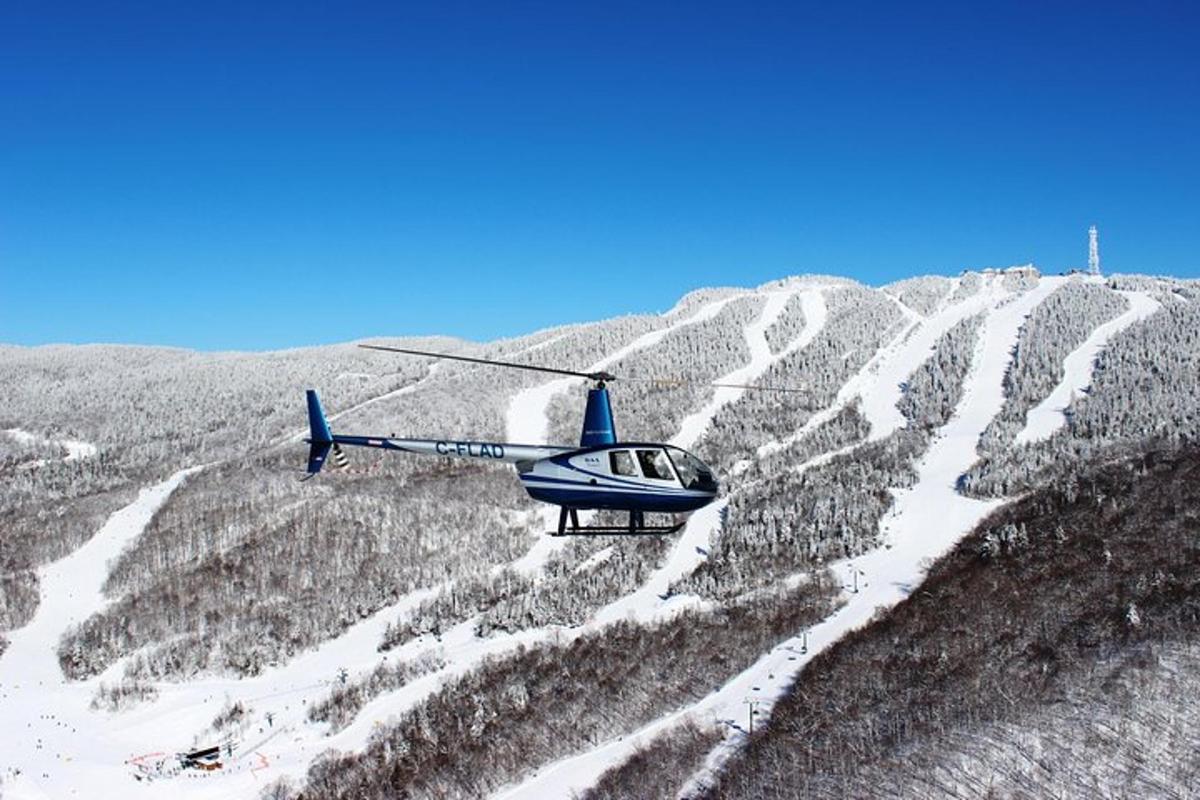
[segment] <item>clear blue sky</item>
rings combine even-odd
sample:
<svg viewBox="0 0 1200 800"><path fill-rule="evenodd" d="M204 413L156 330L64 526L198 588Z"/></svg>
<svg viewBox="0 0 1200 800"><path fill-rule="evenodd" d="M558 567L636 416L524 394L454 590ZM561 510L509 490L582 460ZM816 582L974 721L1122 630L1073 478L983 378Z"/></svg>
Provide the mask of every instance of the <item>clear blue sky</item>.
<svg viewBox="0 0 1200 800"><path fill-rule="evenodd" d="M1200 12L1193 3L806 4L490 3L361 4L82 3L75 6L17 1L0 9L0 342L106 341L243 349L275 348L377 335L442 333L486 340L555 324L665 308L691 287L760 282L788 274L831 271L878 285L905 276L1033 260L1051 269L1085 263L1087 225L1097 223L1107 269L1200 275Z"/></svg>

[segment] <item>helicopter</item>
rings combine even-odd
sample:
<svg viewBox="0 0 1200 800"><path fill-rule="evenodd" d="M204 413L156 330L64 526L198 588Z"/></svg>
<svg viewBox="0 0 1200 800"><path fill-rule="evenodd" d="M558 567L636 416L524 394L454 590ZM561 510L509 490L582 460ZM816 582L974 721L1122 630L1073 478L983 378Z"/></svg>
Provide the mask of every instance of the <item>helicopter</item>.
<svg viewBox="0 0 1200 800"><path fill-rule="evenodd" d="M462 458L513 464L525 490L532 499L561 507L557 528L551 535L664 535L680 530L684 522L657 526L645 524L646 513L687 514L710 504L719 494L719 485L711 468L695 455L673 445L647 442L620 442L617 436L607 384L619 379L607 371L586 372L362 343L360 348L578 377L594 383L588 392L579 446L543 445L332 434L316 390L306 390L310 445L306 479L316 476L330 457L340 469L349 465L341 446L361 446L414 454ZM627 525L579 525L579 510L607 510L628 512ZM798 389L723 383L704 383L714 387L775 391L803 391ZM672 386L692 381L667 381Z"/></svg>

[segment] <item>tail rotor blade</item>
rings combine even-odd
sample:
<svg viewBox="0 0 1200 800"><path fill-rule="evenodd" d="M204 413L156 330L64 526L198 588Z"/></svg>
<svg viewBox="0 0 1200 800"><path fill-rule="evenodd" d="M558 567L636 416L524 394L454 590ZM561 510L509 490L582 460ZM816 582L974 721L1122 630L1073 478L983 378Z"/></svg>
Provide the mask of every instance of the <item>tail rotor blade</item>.
<svg viewBox="0 0 1200 800"><path fill-rule="evenodd" d="M338 443L334 442L332 448L332 457L336 467L343 470L347 469L349 465L349 460Z"/></svg>

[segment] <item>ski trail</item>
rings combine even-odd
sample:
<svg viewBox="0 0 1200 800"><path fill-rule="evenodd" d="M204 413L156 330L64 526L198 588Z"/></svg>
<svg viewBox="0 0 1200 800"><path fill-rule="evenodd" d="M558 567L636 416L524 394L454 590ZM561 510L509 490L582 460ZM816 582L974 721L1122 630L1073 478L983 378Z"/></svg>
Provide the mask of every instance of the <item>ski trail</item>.
<svg viewBox="0 0 1200 800"><path fill-rule="evenodd" d="M970 518L952 519L947 525L937 514L938 505L923 495L915 495L901 508L899 496L893 515L909 507L923 509L930 518L922 520L910 512L910 527L891 533L896 524L887 516L881 525L885 546L864 556L830 565L831 570L845 580L844 606L810 630L782 642L733 679L692 706L669 713L634 732L543 767L517 786L506 787L495 796L506 800L569 795L593 785L605 770L621 763L639 747L687 716L726 728L731 735L713 751L693 786L709 775L741 744L744 730L738 722L746 717L745 699L759 700L759 719L764 719L771 705L785 693L806 661L850 630L868 621L878 605L893 605L919 580L924 559L939 554L975 524ZM950 319L934 321L930 328L944 330L965 316L989 309L992 329L980 337L968 383L955 418L939 432L940 439L947 437L955 449L935 452L933 446L917 468L920 479L914 491L924 483L956 498L953 480L975 460L975 440L1002 405L1002 378L1019 328L1028 312L1058 286L1053 280L1023 296L1012 297L993 285L985 296L964 307L962 303L950 307ZM864 369L852 379L856 390L868 391L892 374L883 369L898 346L924 358L919 342L909 348L903 339L916 325L909 324L875 361L879 369ZM643 612L622 598L596 615L598 619L613 620ZM682 608L698 602L698 598L675 596L661 603L659 609ZM813 467L862 444L858 443L808 460L800 469ZM953 425L961 418L969 419L975 435L967 441ZM999 503L967 502L976 520ZM913 551L898 563L893 563L899 542L910 542ZM997 344L985 349L982 342L994 330ZM954 478L943 481L938 470L950 470Z"/></svg>
<svg viewBox="0 0 1200 800"><path fill-rule="evenodd" d="M925 317L917 311L903 302L899 297L887 292L883 292L883 295L894 303L903 316L911 323L920 323Z"/></svg>
<svg viewBox="0 0 1200 800"><path fill-rule="evenodd" d="M142 490L131 504L113 513L92 538L68 555L39 569L40 602L30 623L8 633L9 647L0 657L0 717L14 735L5 746L4 761L21 775L5 778L4 788L12 797L68 797L87 785L98 791L111 778L113 767L127 757L107 735L95 733L99 727L87 707L94 684L69 684L60 669L56 652L60 637L70 626L81 622L108 604L101 590L110 564L144 529L158 509L188 476L204 468L200 466L178 471L163 482ZM72 731L77 754L89 753L89 760L76 760L67 769L62 746L64 728ZM109 762L95 757L106 753Z"/></svg>
<svg viewBox="0 0 1200 800"><path fill-rule="evenodd" d="M597 610L583 628L591 631L622 620L632 620L643 623L661 620L684 609L705 605L705 601L695 595L669 595L669 585L694 569L707 557L706 549L719 527L728 501L727 497L693 513L665 562L641 587ZM824 326L827 316L822 287L771 293L758 318L744 327L744 335L751 353L750 363L718 379L720 383L750 383L762 375L774 363L810 343ZM681 714L672 713L653 722L639 732L540 768L516 784L502 789L496 796L511 800L518 798L566 797L593 784L604 769L624 758L641 742L675 721ZM742 396L742 389L717 389L713 400L698 412L685 419L671 443L687 449L698 440L720 408ZM792 295L801 295L805 329L779 354L772 354L765 333L777 319Z"/></svg>
<svg viewBox="0 0 1200 800"><path fill-rule="evenodd" d="M649 744L660 734L689 717L703 725L718 725L729 730L739 740L744 732L741 724L746 718L745 699L752 698L759 700L785 690L800 660L805 652L812 653L814 639L801 634L781 642L720 688L693 704L666 714L630 733L608 740L591 750L564 758L539 768L536 773L517 786L504 787L492 795L493 800L539 800L543 798L567 798L594 786L603 773L627 760L638 748Z"/></svg>
<svg viewBox="0 0 1200 800"><path fill-rule="evenodd" d="M805 328L798 337L787 345L779 354L773 357L777 361L795 352L808 346L824 328L828 319L828 308L825 301L824 290L820 287L800 291L801 301L801 309L805 322Z"/></svg>
<svg viewBox="0 0 1200 800"><path fill-rule="evenodd" d="M986 309L996 302L997 295L990 291L977 294L921 320L899 339L899 345L885 352L877 364L877 369L870 381L860 381L861 411L872 428L867 441L877 441L905 426L908 422L897 406L902 394L902 385L916 369L928 359L938 338L961 321Z"/></svg>
<svg viewBox="0 0 1200 800"><path fill-rule="evenodd" d="M700 604L699 597L669 594L669 585L696 568L706 557L713 535L719 528L728 499L723 499L693 513L665 561L641 587L597 611L592 620L601 625L624 619L646 622ZM799 291L770 292L758 318L745 326L743 333L752 357L747 364L720 378L715 382L749 384L763 375L773 363L809 343L824 324L824 304L821 288ZM669 442L687 450L701 437L719 410L738 399L746 392L742 389L718 388L708 404L682 421L679 432ZM772 354L766 335L793 295L799 293L806 321L805 329L780 354Z"/></svg>
<svg viewBox="0 0 1200 800"><path fill-rule="evenodd" d="M760 459L787 448L821 425L833 418L863 392L865 386L869 386L873 380L881 362L885 361L891 352L902 345L906 337L914 329L921 324L921 320L910 320L895 335L890 341L880 347L855 375L850 378L839 390L833 401L826 407L812 415L801 428L783 439L765 443L757 448L755 458Z"/></svg>
<svg viewBox="0 0 1200 800"><path fill-rule="evenodd" d="M70 554L39 569L40 602L33 618L25 627L9 632L10 647L0 658L0 676L11 675L14 663L36 668L32 674L61 677L55 650L60 635L68 626L80 623L93 613L104 608L108 602L101 591L110 563L119 556L123 548L139 535L157 510L185 478L203 468L199 466L179 471L163 482L140 491L133 503L113 513L96 534Z"/></svg>
<svg viewBox="0 0 1200 800"><path fill-rule="evenodd" d="M663 619L682 610L705 604L699 597L692 595L669 595L670 584L695 569L707 556L707 550L713 535L719 528L728 499L722 499L692 513L662 566L655 570L640 587L595 611L588 624L600 627L622 620L629 620L644 623Z"/></svg>
<svg viewBox="0 0 1200 800"><path fill-rule="evenodd" d="M955 415L938 431L916 468L918 479L910 489L893 490L896 502L880 522L881 548L834 566L835 571L847 571L847 585L858 589L843 593L844 605L808 632L807 651L779 666L786 670L783 680L774 681L774 690L753 692L753 696L761 701L759 718L765 720L773 707L809 660L850 631L867 624L879 608L889 608L905 598L923 580L924 564L941 556L990 512L1003 504L1004 500L978 500L961 496L956 489L957 479L976 461L978 437L1003 406L1003 381L1021 326L1028 314L1063 282L1061 278L1043 278L1036 287L1020 295L998 299L985 318ZM692 780L683 794L693 794L703 787L745 740L739 735L727 737L709 756L700 772ZM733 711L732 702L724 707Z"/></svg>
<svg viewBox="0 0 1200 800"><path fill-rule="evenodd" d="M751 355L747 364L717 379L715 383L751 384L785 354L772 355L765 333L776 321L795 292L772 292L767 294L763 309L757 319L744 327L743 335ZM669 443L686 450L692 448L705 431L717 412L723 407L741 398L746 390L739 388L720 387L715 389L709 402L681 422L679 430ZM809 290L802 294L802 311L810 294L820 294L819 290ZM811 327L806 323L804 334Z"/></svg>
<svg viewBox="0 0 1200 800"><path fill-rule="evenodd" d="M1111 338L1135 323L1158 311L1161 305L1146 293L1121 291L1130 303L1129 310L1112 320L1097 327L1082 344L1068 355L1063 362L1064 377L1043 401L1027 412L1025 426L1014 439L1014 445L1024 445L1047 439L1066 422L1065 411L1069 407L1073 394L1084 391L1091 385L1096 359Z"/></svg>

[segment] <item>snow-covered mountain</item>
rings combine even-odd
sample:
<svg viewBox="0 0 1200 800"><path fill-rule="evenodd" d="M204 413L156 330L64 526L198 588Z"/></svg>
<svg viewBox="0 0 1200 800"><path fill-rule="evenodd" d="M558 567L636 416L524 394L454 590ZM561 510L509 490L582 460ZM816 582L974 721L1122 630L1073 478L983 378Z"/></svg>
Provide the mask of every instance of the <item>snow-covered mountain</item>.
<svg viewBox="0 0 1200 800"><path fill-rule="evenodd" d="M1184 463L1200 429L1200 288L1194 282L1144 277L1045 277L1020 269L913 279L877 289L828 275L791 278L756 287L693 291L668 312L574 325L482 345L453 340L384 340L451 352L644 377L702 378L730 384L804 385L803 394L643 382L614 384L613 402L622 439L666 441L694 451L719 470L723 496L669 538L549 538L556 510L530 502L510 470L355 451L351 468L302 483L305 387L319 388L337 432L572 444L581 428L583 381L387 355L347 345L263 354L209 354L141 347L0 347L0 630L0 728L9 744L0 760L0 796L380 797L757 796L862 795L868 770L915 749L930 763L963 763L964 741L982 728L1002 746L1032 747L1003 732L1037 707L989 705L924 726L874 723L835 756L805 741L848 742L836 716L806 729L803 701L819 688L824 708L849 708L853 680L813 685L814 675L873 674L884 656L849 662L852 653L901 653L912 636L934 657L904 663L953 671L963 619L931 624L916 599L931 567L944 587L965 574L963 550L1011 554L1058 509L1119 507L1120 481L1097 465L1137 458ZM1153 613L1136 610L1168 579L1125 569L1138 624L1124 630L1126 651L1158 630ZM179 769L175 754L212 744L223 746L220 770ZM920 784L898 776L891 791L972 796L977 784ZM1192 619L1172 619L1171 664L1196 658L1180 640ZM1085 682L1064 666L1064 687L1095 704ZM948 683L941 700L1001 688ZM749 714L755 713L756 744L746 751ZM1106 632L1104 657L1125 650ZM1128 531L1111 523L1112 551Z"/></svg>

